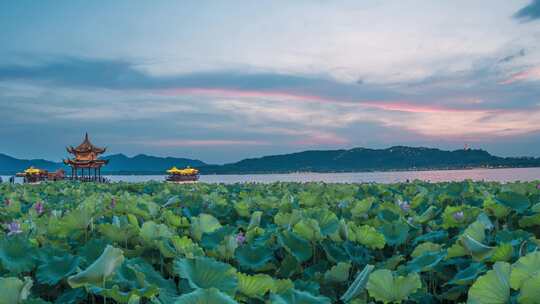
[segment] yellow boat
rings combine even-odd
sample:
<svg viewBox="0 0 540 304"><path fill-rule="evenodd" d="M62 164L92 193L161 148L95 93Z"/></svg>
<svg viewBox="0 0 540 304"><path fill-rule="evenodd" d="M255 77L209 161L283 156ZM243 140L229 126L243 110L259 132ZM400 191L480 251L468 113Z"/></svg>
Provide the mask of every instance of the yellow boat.
<svg viewBox="0 0 540 304"><path fill-rule="evenodd" d="M24 179L24 183L38 183L42 181L47 180L48 175L48 171L39 169L32 166L31 167L27 169L20 173L17 173L16 176L25 178Z"/></svg>
<svg viewBox="0 0 540 304"><path fill-rule="evenodd" d="M194 182L198 180L199 178L199 170L192 168L188 167L184 169L179 169L175 166L170 169L166 171L169 175L166 180L170 182Z"/></svg>
<svg viewBox="0 0 540 304"><path fill-rule="evenodd" d="M34 175L44 173L44 171L40 169L35 168L31 166L31 167L25 170L24 172L25 174Z"/></svg>

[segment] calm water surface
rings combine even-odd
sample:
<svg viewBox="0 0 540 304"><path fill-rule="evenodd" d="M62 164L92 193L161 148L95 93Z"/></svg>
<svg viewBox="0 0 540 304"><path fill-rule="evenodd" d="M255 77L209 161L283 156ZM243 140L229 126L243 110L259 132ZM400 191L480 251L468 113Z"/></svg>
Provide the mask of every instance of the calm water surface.
<svg viewBox="0 0 540 304"><path fill-rule="evenodd" d="M202 175L199 181L207 183L243 183L248 182L269 183L281 181L284 182L306 182L319 181L331 183L363 183L367 182L386 183L392 183L416 180L415 179L434 182L449 181L461 181L466 179L503 182L520 181L531 181L540 180L540 168L511 168L509 169L487 169L453 170L415 171L383 172L339 173L306 173L272 174L232 175ZM166 176L152 175L118 175L114 176L105 176L112 181L136 182L155 181L163 181ZM3 180L7 182L8 176L2 176Z"/></svg>

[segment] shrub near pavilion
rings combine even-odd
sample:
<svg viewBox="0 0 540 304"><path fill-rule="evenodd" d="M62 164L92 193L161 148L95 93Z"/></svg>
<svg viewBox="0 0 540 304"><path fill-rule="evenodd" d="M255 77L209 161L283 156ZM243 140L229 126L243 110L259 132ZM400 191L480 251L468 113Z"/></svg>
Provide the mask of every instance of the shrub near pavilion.
<svg viewBox="0 0 540 304"><path fill-rule="evenodd" d="M367 184L362 185L310 183L239 184L231 185L144 183L137 184L47 183L40 185L0 185L0 218L5 228L0 240L0 303L345 303L540 303L540 250L540 189L533 183L498 184L468 182L431 184L419 182L389 185Z"/></svg>

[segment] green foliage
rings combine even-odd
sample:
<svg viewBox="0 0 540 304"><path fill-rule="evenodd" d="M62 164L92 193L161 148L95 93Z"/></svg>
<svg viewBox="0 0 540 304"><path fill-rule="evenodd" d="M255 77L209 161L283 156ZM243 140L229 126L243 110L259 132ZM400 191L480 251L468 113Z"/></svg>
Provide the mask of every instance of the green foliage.
<svg viewBox="0 0 540 304"><path fill-rule="evenodd" d="M9 198L11 205L0 205L0 214L6 232L0 234L0 303L154 303L382 303L538 303L540 286L539 193L535 183L452 182L435 184L415 181L407 184L358 184L288 183L217 185L201 184L179 185L153 182L136 184L121 183L103 184L58 182L38 185L0 185L0 199ZM47 211L38 216L33 207L37 200L44 203ZM21 229L8 234L8 223L20 223Z"/></svg>
<svg viewBox="0 0 540 304"><path fill-rule="evenodd" d="M374 271L369 277L367 288L369 295L375 299L384 303L399 303L408 299L409 296L423 286L422 285L420 278L417 273L412 273L406 276L396 276L389 270L383 269Z"/></svg>
<svg viewBox="0 0 540 304"><path fill-rule="evenodd" d="M101 285L114 274L116 270L124 261L124 256L122 250L108 245L104 250L101 256L85 270L75 275L68 277L67 283L73 288L89 285Z"/></svg>
<svg viewBox="0 0 540 304"><path fill-rule="evenodd" d="M234 294L238 284L238 280L236 274L236 270L228 264L219 262L211 258L203 257L199 257L194 259L179 259L174 262L174 271L182 278L187 280L191 288L200 288L204 289L211 288L215 288L228 294Z"/></svg>
<svg viewBox="0 0 540 304"><path fill-rule="evenodd" d="M33 282L29 277L25 277L24 281L14 277L4 277L0 279L0 304L14 304L21 303L29 297L30 291L31 286L32 288Z"/></svg>
<svg viewBox="0 0 540 304"><path fill-rule="evenodd" d="M493 270L488 271L486 274L477 279L468 292L468 303L473 304L505 304L509 303L510 293L510 286L509 284L511 268L510 264L503 262L498 262L493 266Z"/></svg>

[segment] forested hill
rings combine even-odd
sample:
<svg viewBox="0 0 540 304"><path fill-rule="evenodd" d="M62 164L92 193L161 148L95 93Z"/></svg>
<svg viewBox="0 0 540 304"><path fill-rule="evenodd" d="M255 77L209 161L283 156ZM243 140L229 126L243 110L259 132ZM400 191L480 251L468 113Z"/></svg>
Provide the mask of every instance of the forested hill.
<svg viewBox="0 0 540 304"><path fill-rule="evenodd" d="M203 173L229 174L234 173L263 173L309 171L314 172L341 172L364 171L423 169L438 169L484 167L540 167L540 158L525 157L519 158L508 158L494 156L483 150L476 149L448 151L430 148L397 146L385 149L377 149L355 148L348 150L335 150L307 151L289 154L268 156L243 160L235 163L218 166L210 166L200 167Z"/></svg>
<svg viewBox="0 0 540 304"><path fill-rule="evenodd" d="M437 169L451 169L485 167L540 167L540 158L526 157L500 157L494 156L483 150L463 150L447 151L430 148L397 146L385 149L377 149L355 148L348 150L331 150L309 151L247 159L234 163L222 165L209 165L201 161L185 158L159 157L144 155L129 157L122 154L109 155L104 158L109 160L109 164L102 169L104 174L116 173L121 174L165 174L165 170L173 166L182 167L189 166L200 169L202 174L232 174L306 172L344 172L367 171L404 170ZM34 160L23 160L0 154L0 174L13 174L32 166L43 169L52 170L63 168L70 172L63 164L40 159Z"/></svg>

